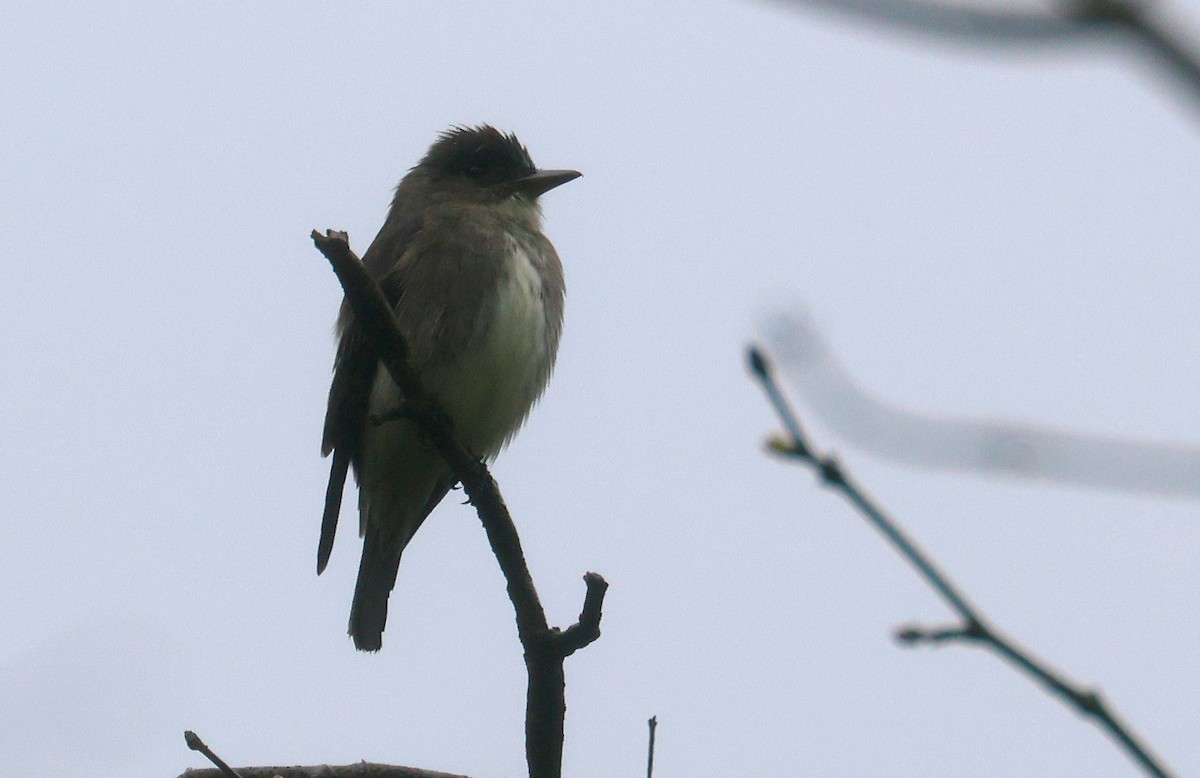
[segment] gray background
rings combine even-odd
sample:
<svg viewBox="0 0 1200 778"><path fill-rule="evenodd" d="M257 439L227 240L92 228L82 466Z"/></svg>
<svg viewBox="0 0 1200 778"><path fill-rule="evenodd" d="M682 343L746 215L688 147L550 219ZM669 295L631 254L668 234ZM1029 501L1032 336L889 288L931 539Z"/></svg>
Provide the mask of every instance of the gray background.
<svg viewBox="0 0 1200 778"><path fill-rule="evenodd" d="M879 397L929 413L1016 420L1148 440L1198 442L1200 128L1197 113L1141 60L1109 44L1054 50L980 50L872 28L826 12L716 0L706 2L335 4L29 4L8 9L0 40L0 199L6 258L0 292L0 517L0 763L10 773L167 777L203 760L184 749L181 730L193 728L234 765L384 760L482 776L521 775L524 672L501 577L472 510L447 500L406 553L382 654L358 655L344 634L358 552L351 532L341 535L326 576L314 576L315 544L328 463L317 455L340 287L307 236L310 228L345 228L362 251L382 222L392 186L447 124L487 122L518 132L542 166L580 168L586 177L546 197L547 228L568 267L568 319L556 376L528 427L495 467L553 622L575 619L589 568L611 581L601 640L568 661L567 773L602 776L643 774L646 718L660 717L657 775L1132 775L1133 769L1100 733L989 655L961 648L905 652L888 637L898 623L945 621L944 607L842 502L760 448L776 422L743 368L742 350L766 312L802 302L853 375ZM816 423L815 438L833 449L1007 631L1080 680L1093 682L1181 774L1200 772L1196 503L914 470L853 451ZM1195 0L1173 8L1200 20Z"/></svg>

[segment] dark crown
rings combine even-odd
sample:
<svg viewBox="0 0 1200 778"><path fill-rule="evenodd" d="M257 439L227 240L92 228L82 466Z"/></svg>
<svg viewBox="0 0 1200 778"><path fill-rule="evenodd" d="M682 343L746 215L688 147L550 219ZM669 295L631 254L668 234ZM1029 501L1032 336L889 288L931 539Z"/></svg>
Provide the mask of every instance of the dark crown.
<svg viewBox="0 0 1200 778"><path fill-rule="evenodd" d="M463 176L484 185L509 181L534 173L536 168L527 150L513 134L505 134L487 124L476 127L456 126L441 134L418 165L428 169L435 179L457 176Z"/></svg>

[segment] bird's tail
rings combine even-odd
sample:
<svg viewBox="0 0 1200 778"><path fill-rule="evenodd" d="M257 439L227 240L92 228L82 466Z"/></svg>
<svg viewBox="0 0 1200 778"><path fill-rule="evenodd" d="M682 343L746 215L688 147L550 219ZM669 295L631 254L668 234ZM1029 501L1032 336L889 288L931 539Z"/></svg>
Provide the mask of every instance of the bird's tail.
<svg viewBox="0 0 1200 778"><path fill-rule="evenodd" d="M387 616L388 600L396 581L401 554L389 548L390 544L380 542L379 531L369 526L366 532L351 612L348 631L358 651L380 651Z"/></svg>

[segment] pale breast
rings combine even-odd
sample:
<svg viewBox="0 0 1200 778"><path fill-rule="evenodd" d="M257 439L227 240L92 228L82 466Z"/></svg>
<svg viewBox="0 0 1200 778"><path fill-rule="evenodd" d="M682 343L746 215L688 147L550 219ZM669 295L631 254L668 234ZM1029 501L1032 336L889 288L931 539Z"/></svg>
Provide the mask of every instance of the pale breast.
<svg viewBox="0 0 1200 778"><path fill-rule="evenodd" d="M431 369L425 381L453 419L461 441L475 453L494 457L515 433L546 386L555 360L560 324L561 300L547 300L544 272L558 272L557 257L539 255L539 244L510 236L510 247L488 315L481 319L479 331L457 361Z"/></svg>

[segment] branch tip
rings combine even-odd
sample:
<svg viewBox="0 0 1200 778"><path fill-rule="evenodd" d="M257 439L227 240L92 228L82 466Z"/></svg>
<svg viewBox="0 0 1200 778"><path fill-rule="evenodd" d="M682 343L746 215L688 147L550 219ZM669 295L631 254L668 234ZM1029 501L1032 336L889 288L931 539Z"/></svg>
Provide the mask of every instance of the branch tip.
<svg viewBox="0 0 1200 778"><path fill-rule="evenodd" d="M243 778L240 774L225 762L208 747L195 732L189 730L184 732L185 742L190 749L202 753L222 774L228 778Z"/></svg>
<svg viewBox="0 0 1200 778"><path fill-rule="evenodd" d="M652 716L647 722L649 731L647 755L647 778L652 778L655 749L655 745L657 722L657 716Z"/></svg>
<svg viewBox="0 0 1200 778"><path fill-rule="evenodd" d="M808 452L804 449L803 445L792 439L787 438L781 435L772 435L765 440L765 448L771 453L783 456L798 456L802 458L806 457Z"/></svg>
<svg viewBox="0 0 1200 778"><path fill-rule="evenodd" d="M554 634L554 643L559 655L565 657L597 640L600 636L600 629L603 601L609 585L601 575L589 571L583 577L586 586L585 599L577 622L566 629Z"/></svg>
<svg viewBox="0 0 1200 778"><path fill-rule="evenodd" d="M767 359L757 345L751 345L747 351L748 361L750 370L762 380L768 380L770 375L770 365Z"/></svg>

